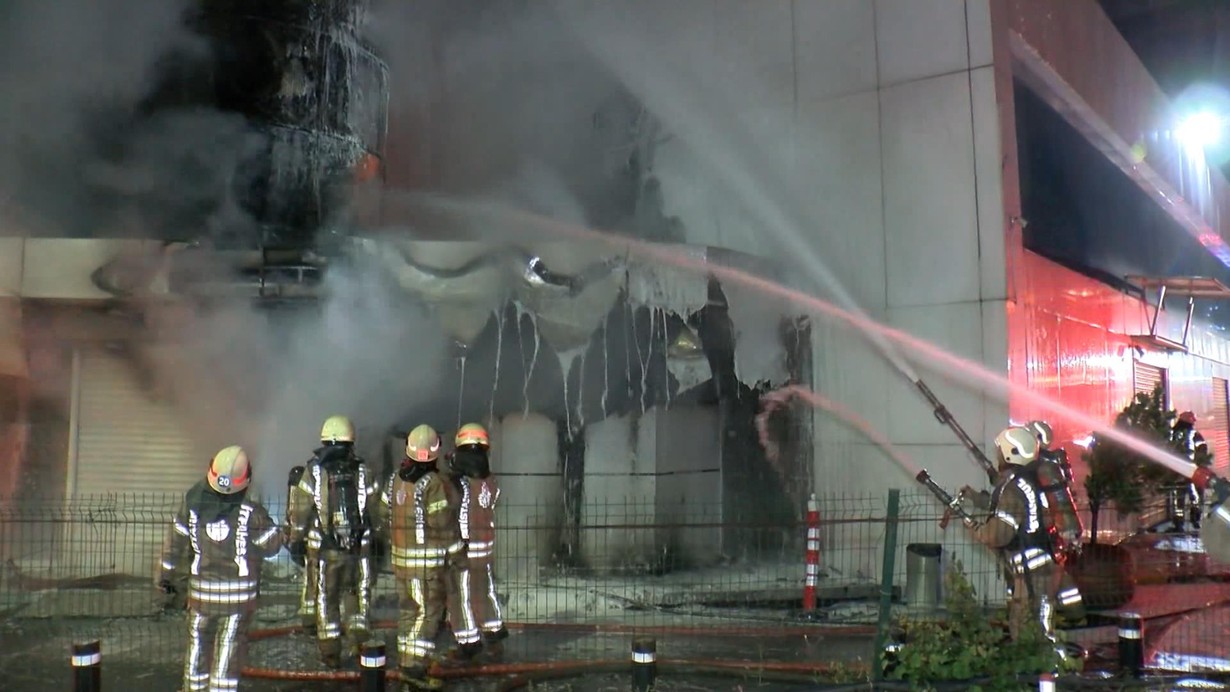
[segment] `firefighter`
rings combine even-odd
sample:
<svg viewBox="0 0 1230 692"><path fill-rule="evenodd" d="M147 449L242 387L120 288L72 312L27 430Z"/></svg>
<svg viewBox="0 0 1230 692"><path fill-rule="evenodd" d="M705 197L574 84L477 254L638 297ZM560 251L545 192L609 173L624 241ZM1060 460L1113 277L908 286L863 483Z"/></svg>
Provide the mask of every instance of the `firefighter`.
<svg viewBox="0 0 1230 692"><path fill-rule="evenodd" d="M319 539L309 546L309 538L305 535L294 541L287 539L288 549L293 559L303 570L303 583L301 588L298 612L304 631L314 637L317 632L317 596ZM305 466L296 466L291 469L288 478L286 527L292 526L295 517L311 510L312 498L302 487L301 483L305 470Z"/></svg>
<svg viewBox="0 0 1230 692"><path fill-rule="evenodd" d="M1053 588L1057 595L1058 606L1065 620L1073 624L1081 623L1086 617L1082 594L1074 582L1060 589L1059 581L1067 572L1069 565L1080 555L1083 526L1076 508L1071 489L1073 474L1066 452L1063 448L1051 449L1054 438L1053 428L1042 419L1028 422L1026 428L1036 435L1039 445L1038 459L1031 463L1036 466L1040 487L1046 498L1046 519L1054 544L1054 554L1059 566L1052 575L1056 581Z"/></svg>
<svg viewBox="0 0 1230 692"><path fill-rule="evenodd" d="M320 437L322 445L306 465L298 487L310 500L300 505L290 523L290 539L295 543L306 541L306 551L316 550L316 636L322 662L329 667L341 667L344 634L350 639L350 647L355 650L368 636L372 578L370 561L371 519L368 506L374 487L373 480L365 462L356 455L354 448L354 427L348 417L337 415L329 418L323 424ZM343 624L343 604L347 617Z"/></svg>
<svg viewBox="0 0 1230 692"><path fill-rule="evenodd" d="M1209 450L1206 440L1200 432L1195 429L1196 417L1193 411L1183 411L1171 427L1171 442L1193 463L1199 465L1207 465L1209 458ZM1192 528L1198 530L1200 526L1203 500L1201 493L1194 483L1188 482L1185 486L1171 492L1171 511L1172 519L1178 530L1184 530L1186 522L1190 522Z"/></svg>
<svg viewBox="0 0 1230 692"><path fill-rule="evenodd" d="M480 424L472 423L460 427L455 436L455 447L450 463L453 481L460 492L459 523L462 538L468 551L461 563L458 577L460 595L467 596L473 613L480 624L483 638L492 656L499 656L508 633L503 621L501 605L495 590L493 565L496 534L495 529L495 510L501 491L491 473L489 457L490 445L488 433ZM457 613L453 613L453 629L458 630Z"/></svg>
<svg viewBox="0 0 1230 692"><path fill-rule="evenodd" d="M404 462L382 493L378 506L378 526L389 534L391 561L396 579L399 599L399 618L397 644L404 690L434 690L443 687L442 680L430 674L429 668L434 658L438 629L448 609L449 593L455 582L452 572L464 550L455 503L447 480L438 471L441 441L435 430L427 425L419 425L408 434ZM476 631L463 643L461 633L457 633L459 643L469 651L482 646Z"/></svg>
<svg viewBox="0 0 1230 692"><path fill-rule="evenodd" d="M242 447L232 445L221 450L212 458L206 478L189 489L168 533L161 564L160 583L165 591L173 588L176 573L187 571L189 642L183 673L183 688L186 692L237 690L246 649L246 634L259 597L262 561L277 552L282 544L282 533L261 504L247 497L252 468Z"/></svg>
<svg viewBox="0 0 1230 692"><path fill-rule="evenodd" d="M1012 574L1009 607L1009 628L1013 639L1018 638L1022 626L1029 617L1036 617L1046 636L1054 642L1054 614L1058 593L1075 586L1065 572L1056 580L1054 571L1059 569L1054 553L1054 546L1045 516L1047 499L1038 476L1038 466L1039 444L1036 435L1026 428L1013 426L1003 430L995 439L1001 476L993 492L989 517L975 529L975 538L991 548L1001 551Z"/></svg>

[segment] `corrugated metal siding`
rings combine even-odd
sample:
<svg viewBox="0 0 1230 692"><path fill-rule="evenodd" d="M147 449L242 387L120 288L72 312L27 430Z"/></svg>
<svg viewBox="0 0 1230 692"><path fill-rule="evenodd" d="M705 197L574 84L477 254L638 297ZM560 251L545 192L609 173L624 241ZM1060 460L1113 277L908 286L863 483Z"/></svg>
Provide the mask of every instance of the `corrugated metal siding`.
<svg viewBox="0 0 1230 692"><path fill-rule="evenodd" d="M117 493L180 494L202 477L209 460L191 441L172 404L154 401L140 385L132 367L119 357L102 351L93 350L81 352L81 390L76 471L78 496Z"/></svg>
<svg viewBox="0 0 1230 692"><path fill-rule="evenodd" d="M209 458L193 445L172 404L155 401L143 390L132 367L121 358L101 350L80 351L79 401L74 509L75 520L67 523L59 569L73 577L115 572L152 577L171 516L184 492L203 476Z"/></svg>
<svg viewBox="0 0 1230 692"><path fill-rule="evenodd" d="M1214 377L1212 389L1212 406L1210 428L1205 434L1211 446L1214 457L1214 467L1219 473L1223 473L1230 468L1230 399L1230 388L1226 379Z"/></svg>
<svg viewBox="0 0 1230 692"><path fill-rule="evenodd" d="M1166 369L1135 361L1134 366L1134 392L1149 394L1158 386L1162 386L1164 402L1169 403L1169 394L1166 384Z"/></svg>

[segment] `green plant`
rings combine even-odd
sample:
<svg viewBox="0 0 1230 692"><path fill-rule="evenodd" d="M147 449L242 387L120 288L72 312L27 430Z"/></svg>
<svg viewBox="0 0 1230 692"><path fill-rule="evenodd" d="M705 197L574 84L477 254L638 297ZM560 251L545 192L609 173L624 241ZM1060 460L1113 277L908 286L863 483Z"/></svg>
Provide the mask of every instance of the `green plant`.
<svg viewBox="0 0 1230 692"><path fill-rule="evenodd" d="M1097 541L1100 512L1108 502L1114 502L1118 512L1123 515L1141 511L1147 497L1187 482L1182 476L1149 460L1138 452L1097 433L1082 457L1090 471L1084 483L1090 505L1092 543ZM1166 408L1162 389L1159 385L1150 393L1137 393L1130 404L1117 415L1114 424L1116 428L1154 445L1187 457L1182 440L1173 439L1172 426L1177 415L1175 410ZM1195 460L1198 465L1209 465L1212 460L1208 451L1200 449Z"/></svg>
<svg viewBox="0 0 1230 692"><path fill-rule="evenodd" d="M1032 689L1021 678L1057 670L1073 670L1076 666L1060 657L1036 620L1030 618L1015 641L1010 640L1005 629L995 622L1006 622L1006 612L1002 609L992 617L980 606L974 589L964 575L960 562L955 562L945 576L947 617L942 620L904 620L899 622L904 642L897 652L895 662L884 661L884 672L889 679L906 681L925 690L932 683L978 680L985 680L985 686L971 685L969 690L1000 691Z"/></svg>

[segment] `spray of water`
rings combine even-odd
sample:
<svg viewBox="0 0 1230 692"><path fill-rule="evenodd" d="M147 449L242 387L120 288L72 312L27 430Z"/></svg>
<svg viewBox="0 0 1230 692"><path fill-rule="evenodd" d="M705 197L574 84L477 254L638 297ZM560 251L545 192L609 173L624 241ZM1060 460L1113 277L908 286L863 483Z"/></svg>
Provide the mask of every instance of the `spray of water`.
<svg viewBox="0 0 1230 692"><path fill-rule="evenodd" d="M776 446L768 439L767 418L772 411L785 405L792 399L799 399L812 407L828 412L845 424L858 431L879 447L886 455L912 476L917 476L921 469L904 455L887 437L872 426L870 422L839 402L823 396L806 387L796 385L792 385L770 392L762 397L762 412L757 418L757 426L761 436L761 443L770 459L776 458Z"/></svg>
<svg viewBox="0 0 1230 692"><path fill-rule="evenodd" d="M558 236L604 243L616 250L641 259L713 276L786 301L812 314L856 330L863 334L874 334L895 344L955 380L974 388L990 392L1004 400L1012 395L1077 426L1094 431L1185 477L1191 478L1197 468L1189 461L1151 444L1147 441L1027 388L1016 388L1010 380L972 361L954 355L933 343L879 323L865 316L844 309L828 301L739 269L709 263L671 246L654 244L563 223L556 220L481 200L461 200L439 196L417 196L421 203L445 213L472 215L491 221L511 222L548 231Z"/></svg>

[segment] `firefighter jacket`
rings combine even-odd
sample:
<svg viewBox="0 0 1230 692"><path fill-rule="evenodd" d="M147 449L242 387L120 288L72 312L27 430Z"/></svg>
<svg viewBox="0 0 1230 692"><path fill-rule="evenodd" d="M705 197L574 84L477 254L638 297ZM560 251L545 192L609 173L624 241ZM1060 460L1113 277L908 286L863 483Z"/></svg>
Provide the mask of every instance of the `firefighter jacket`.
<svg viewBox="0 0 1230 692"><path fill-rule="evenodd" d="M1049 509L1046 514L1045 520L1056 535L1064 542L1069 544L1078 542L1083 534L1083 526L1076 508L1070 485L1072 480L1071 469L1066 453L1062 448L1057 450L1044 450L1031 466L1035 466L1041 490L1045 495Z"/></svg>
<svg viewBox="0 0 1230 692"><path fill-rule="evenodd" d="M352 449L345 445L333 445L320 448L306 466L298 487L309 501L291 509L290 536L292 543L305 539L309 550L337 550L358 554L368 546L371 522L369 504L375 489L374 479L365 462L354 454Z"/></svg>
<svg viewBox="0 0 1230 692"><path fill-rule="evenodd" d="M1197 459L1197 453L1208 454L1207 442L1202 434L1194 429L1193 425L1181 420L1173 425L1171 432L1171 439L1187 456L1194 463Z"/></svg>
<svg viewBox="0 0 1230 692"><path fill-rule="evenodd" d="M391 548L391 561L395 574L403 578L413 571L426 570L444 567L450 558L460 557L464 549L455 500L451 499L447 480L438 472L433 464L412 464L397 472L383 492L380 501L382 521L387 527Z"/></svg>
<svg viewBox="0 0 1230 692"><path fill-rule="evenodd" d="M1015 467L1001 479L993 491L989 519L977 529L976 538L990 547L1003 550L1014 572L1023 574L1042 569L1053 563L1053 545L1047 523L1048 499L1040 487L1036 465Z"/></svg>
<svg viewBox="0 0 1230 692"><path fill-rule="evenodd" d="M491 560L494 552L496 539L495 522L495 511L500 493L500 488L493 477L475 478L464 476L454 476L459 495L458 522L462 540L466 543L468 559L478 561Z"/></svg>
<svg viewBox="0 0 1230 692"><path fill-rule="evenodd" d="M176 514L163 551L161 580L170 580L175 572L186 571L188 575L188 606L194 610L211 614L237 613L255 605L258 594L263 560L277 552L283 543L279 529L262 505L246 498L246 492L224 495L214 492L203 479L189 490Z"/></svg>

